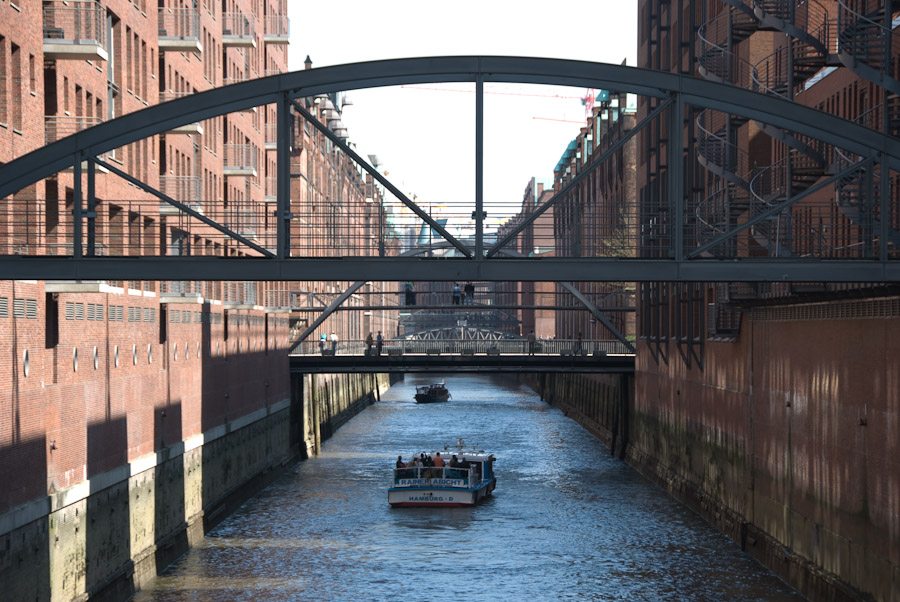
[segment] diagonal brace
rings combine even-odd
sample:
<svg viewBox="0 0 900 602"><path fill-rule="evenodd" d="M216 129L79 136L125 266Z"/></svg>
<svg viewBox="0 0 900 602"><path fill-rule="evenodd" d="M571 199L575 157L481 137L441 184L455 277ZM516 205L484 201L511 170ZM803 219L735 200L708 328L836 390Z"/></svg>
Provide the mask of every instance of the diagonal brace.
<svg viewBox="0 0 900 602"><path fill-rule="evenodd" d="M833 175L811 187L796 196L776 205L744 223L723 234L711 241L692 250L686 256L687 260L697 256L731 238L737 234L750 228L760 222L783 211L795 203L817 192L823 188L848 175L871 164L874 159L870 157L862 160Z"/></svg>
<svg viewBox="0 0 900 602"><path fill-rule="evenodd" d="M674 97L669 97L651 112L624 136L616 142L589 164L586 169L573 178L569 183L550 199L534 211L488 250L485 256L489 258L497 253L508 243L541 215L564 197L575 186L589 175L615 153L673 102Z"/></svg>
<svg viewBox="0 0 900 602"><path fill-rule="evenodd" d="M427 213L414 203L401 192L388 180L323 124L292 98L291 102L294 109L323 134L401 201L405 205L450 243L468 258L472 258L472 252L438 223Z"/></svg>
<svg viewBox="0 0 900 602"><path fill-rule="evenodd" d="M320 316L316 318L310 326L302 333L298 337L292 344L288 351L288 354L292 353L300 344L342 304L360 288L365 285L368 281L357 281L340 294L333 302L326 307Z"/></svg>
<svg viewBox="0 0 900 602"><path fill-rule="evenodd" d="M201 221L231 238L251 248L269 258L273 258L276 256L266 249L254 243L226 227L196 211L184 204L155 189L141 181L98 158L94 158L92 161L165 202L176 207L181 211Z"/></svg>
<svg viewBox="0 0 900 602"><path fill-rule="evenodd" d="M587 299L588 298L571 283L563 282L559 282L558 284L573 295L580 302L584 305L586 309L612 333L618 340L622 342L631 353L637 352L634 347L620 331L613 325L608 316Z"/></svg>

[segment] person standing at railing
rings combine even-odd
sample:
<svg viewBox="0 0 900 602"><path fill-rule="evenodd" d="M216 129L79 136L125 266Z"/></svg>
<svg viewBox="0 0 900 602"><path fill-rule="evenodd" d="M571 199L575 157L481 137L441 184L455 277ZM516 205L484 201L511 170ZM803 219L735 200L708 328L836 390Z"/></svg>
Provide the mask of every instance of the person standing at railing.
<svg viewBox="0 0 900 602"><path fill-rule="evenodd" d="M405 299L405 305L416 305L416 296L413 285L412 281L408 281L404 283Z"/></svg>
<svg viewBox="0 0 900 602"><path fill-rule="evenodd" d="M410 461L405 465L411 470L407 471L408 478L418 478L418 469L422 464L417 456L413 455Z"/></svg>
<svg viewBox="0 0 900 602"><path fill-rule="evenodd" d="M369 332L365 340L366 344L366 356L372 355L372 351L374 343L374 340L372 332Z"/></svg>
<svg viewBox="0 0 900 602"><path fill-rule="evenodd" d="M536 338L533 330L527 335L528 347L528 355L533 356L535 353L535 344Z"/></svg>
<svg viewBox="0 0 900 602"><path fill-rule="evenodd" d="M383 345L383 339L382 332L379 330L376 339L376 353L379 357L382 353Z"/></svg>
<svg viewBox="0 0 900 602"><path fill-rule="evenodd" d="M461 466L460 462L455 454L453 454L449 463L451 470L447 471L447 478L455 479L460 478L460 471L458 470Z"/></svg>
<svg viewBox="0 0 900 602"><path fill-rule="evenodd" d="M452 301L453 305L460 305L462 297L462 290L457 282L455 283L452 289Z"/></svg>
<svg viewBox="0 0 900 602"><path fill-rule="evenodd" d="M324 355L327 339L327 335L324 333L322 333L320 339L320 353Z"/></svg>
<svg viewBox="0 0 900 602"><path fill-rule="evenodd" d="M468 281L464 287L465 299L464 303L467 305L474 305L474 296L475 288L472 282Z"/></svg>
<svg viewBox="0 0 900 602"><path fill-rule="evenodd" d="M581 332L579 332L576 339L575 344L575 349L574 351L575 355L583 355L583 336Z"/></svg>
<svg viewBox="0 0 900 602"><path fill-rule="evenodd" d="M330 335L331 346L332 354L336 355L336 351L338 342L338 337L334 331L332 331Z"/></svg>

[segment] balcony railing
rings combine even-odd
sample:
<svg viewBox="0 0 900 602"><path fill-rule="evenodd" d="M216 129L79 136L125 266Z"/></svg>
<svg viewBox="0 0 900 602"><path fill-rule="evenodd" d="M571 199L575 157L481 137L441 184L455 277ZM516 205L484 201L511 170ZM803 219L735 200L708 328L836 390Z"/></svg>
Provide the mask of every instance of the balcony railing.
<svg viewBox="0 0 900 602"><path fill-rule="evenodd" d="M252 281L238 281L236 282L222 282L223 303L234 305L257 305L257 283Z"/></svg>
<svg viewBox="0 0 900 602"><path fill-rule="evenodd" d="M69 59L108 60L106 32L106 11L97 0L70 0L66 2L59 1L43 2L43 47L45 58L52 59Z"/></svg>
<svg viewBox="0 0 900 602"><path fill-rule="evenodd" d="M199 203L201 200L202 178L195 176L176 176L168 175L166 176L160 176L160 184L161 192L180 202L187 203Z"/></svg>
<svg viewBox="0 0 900 602"><path fill-rule="evenodd" d="M266 150L277 150L277 123L265 123L265 146Z"/></svg>
<svg viewBox="0 0 900 602"><path fill-rule="evenodd" d="M265 17L264 28L264 43L285 44L289 43L290 36L289 27L289 20L287 16L281 15L271 15Z"/></svg>
<svg viewBox="0 0 900 602"><path fill-rule="evenodd" d="M187 297L194 298L203 297L204 282L200 281L161 281L160 286L160 295L166 297Z"/></svg>
<svg viewBox="0 0 900 602"><path fill-rule="evenodd" d="M160 191L177 201L178 201L197 211L202 211L202 206L201 194L202 188L202 179L197 176L170 176L160 176ZM166 202L160 202L160 215L177 215L182 212L176 207Z"/></svg>
<svg viewBox="0 0 900 602"><path fill-rule="evenodd" d="M90 116L77 116L53 115L51 116L45 116L45 139L47 144L51 143L103 122L101 118Z"/></svg>
<svg viewBox="0 0 900 602"><path fill-rule="evenodd" d="M224 146L224 175L241 176L257 176L257 157L256 148L250 144L230 144L226 143Z"/></svg>
<svg viewBox="0 0 900 602"><path fill-rule="evenodd" d="M160 50L202 52L200 37L200 14L197 8L161 8L158 16L159 40Z"/></svg>
<svg viewBox="0 0 900 602"><path fill-rule="evenodd" d="M227 12L222 14L223 32L223 43L225 46L238 47L256 47L254 27L254 19L249 18L241 13L231 12Z"/></svg>

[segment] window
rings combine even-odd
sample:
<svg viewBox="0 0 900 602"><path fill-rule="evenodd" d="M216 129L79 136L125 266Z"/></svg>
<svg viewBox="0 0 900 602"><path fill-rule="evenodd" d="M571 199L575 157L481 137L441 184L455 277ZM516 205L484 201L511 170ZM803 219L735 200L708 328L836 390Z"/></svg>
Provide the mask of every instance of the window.
<svg viewBox="0 0 900 602"><path fill-rule="evenodd" d="M8 123L8 109L7 86L6 41L4 37L0 35L0 125L6 126Z"/></svg>
<svg viewBox="0 0 900 602"><path fill-rule="evenodd" d="M20 49L17 45L11 44L11 64L10 69L11 75L10 88L12 92L12 97L10 121L13 130L21 133L22 127L22 76L21 53Z"/></svg>

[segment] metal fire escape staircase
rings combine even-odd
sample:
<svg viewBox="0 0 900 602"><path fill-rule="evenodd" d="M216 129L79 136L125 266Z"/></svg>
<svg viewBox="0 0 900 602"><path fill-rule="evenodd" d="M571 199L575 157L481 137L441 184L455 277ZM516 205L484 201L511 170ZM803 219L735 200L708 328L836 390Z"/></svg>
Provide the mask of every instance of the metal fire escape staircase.
<svg viewBox="0 0 900 602"><path fill-rule="evenodd" d="M699 113L695 121L697 128L697 159L702 166L721 180L713 191L695 205L698 244L718 236L730 230L739 216L749 210L749 185L751 176L748 156L735 142L737 130L748 121L744 117L705 110ZM705 79L750 88L751 65L733 52L734 46L758 31L759 23L749 8L738 2L699 27L696 51L698 71ZM722 254L733 254L733 247L719 249ZM706 255L717 255L714 249Z"/></svg>
<svg viewBox="0 0 900 602"><path fill-rule="evenodd" d="M873 11L867 8L874 3L864 0L838 0L837 29L837 59L846 67L861 77L869 80L887 90L893 95L900 95L900 82L898 78L897 67L900 60L900 36L896 35L893 30L900 22L900 18L886 14L886 5L885 1L875 2Z"/></svg>
<svg viewBox="0 0 900 602"><path fill-rule="evenodd" d="M867 233L866 240L872 240L881 230L881 208L879 203L867 202L867 199L878 199L881 193L881 164L875 163L859 167L836 181L836 200L842 214ZM894 137L900 137L900 96L889 94L887 110L881 103L857 117L854 121L861 125L881 131L885 130ZM836 172L840 171L860 162L863 158L835 148L834 159ZM900 248L900 234L893 223L889 225L886 231L887 240L895 247ZM884 125L883 119L888 119L888 124Z"/></svg>
<svg viewBox="0 0 900 602"><path fill-rule="evenodd" d="M871 3L864 0L838 0L837 31L837 58L840 63L858 75L881 86L884 91L883 102L857 117L854 121L867 127L888 133L893 136L900 136L900 82L897 78L900 59L900 37L892 31L900 24L900 17L887 14L885 2L877 2L873 10L868 9ZM843 214L866 233L865 239L871 241L876 233L881 231L881 207L871 199L878 199L881 193L881 164L874 164L860 168L841 178L836 184L836 200ZM862 159L835 148L835 170L848 167ZM900 233L893 227L888 227L885 232L889 242L896 247L900 247Z"/></svg>
<svg viewBox="0 0 900 602"><path fill-rule="evenodd" d="M807 81L837 59L829 53L829 33L834 28L824 7L813 0L723 0L729 7L701 27L698 33L698 71L706 78L790 99ZM835 173L850 166L854 159L819 141L759 122L762 131L785 146L785 156L772 165L759 169L742 160L740 149L731 148L734 131L743 124L703 112L698 118L699 160L708 170L724 179L726 183L698 205L697 215L701 238L721 232L742 209L750 208L750 220L807 190L831 172ZM841 0L838 23L839 51L837 58L860 75L893 89L891 79L882 74L891 73L896 63L883 64L890 33L878 20L884 20L884 8L864 16ZM873 233L878 223L865 199L877 198L878 188L872 177L873 168L861 168L837 180L835 186L838 204L845 216L860 228ZM754 239L771 257L794 257L790 233L790 212L786 209L784 213L759 222L751 230ZM768 56L751 66L733 51L734 46L756 31L781 31L789 40ZM895 132L899 105L894 94L888 102L888 117ZM733 191L744 189L749 191L748 204L738 202L741 196ZM879 78L874 78L874 64L883 63ZM896 233L890 230L890 241L894 241ZM897 48L890 54L896 59Z"/></svg>

